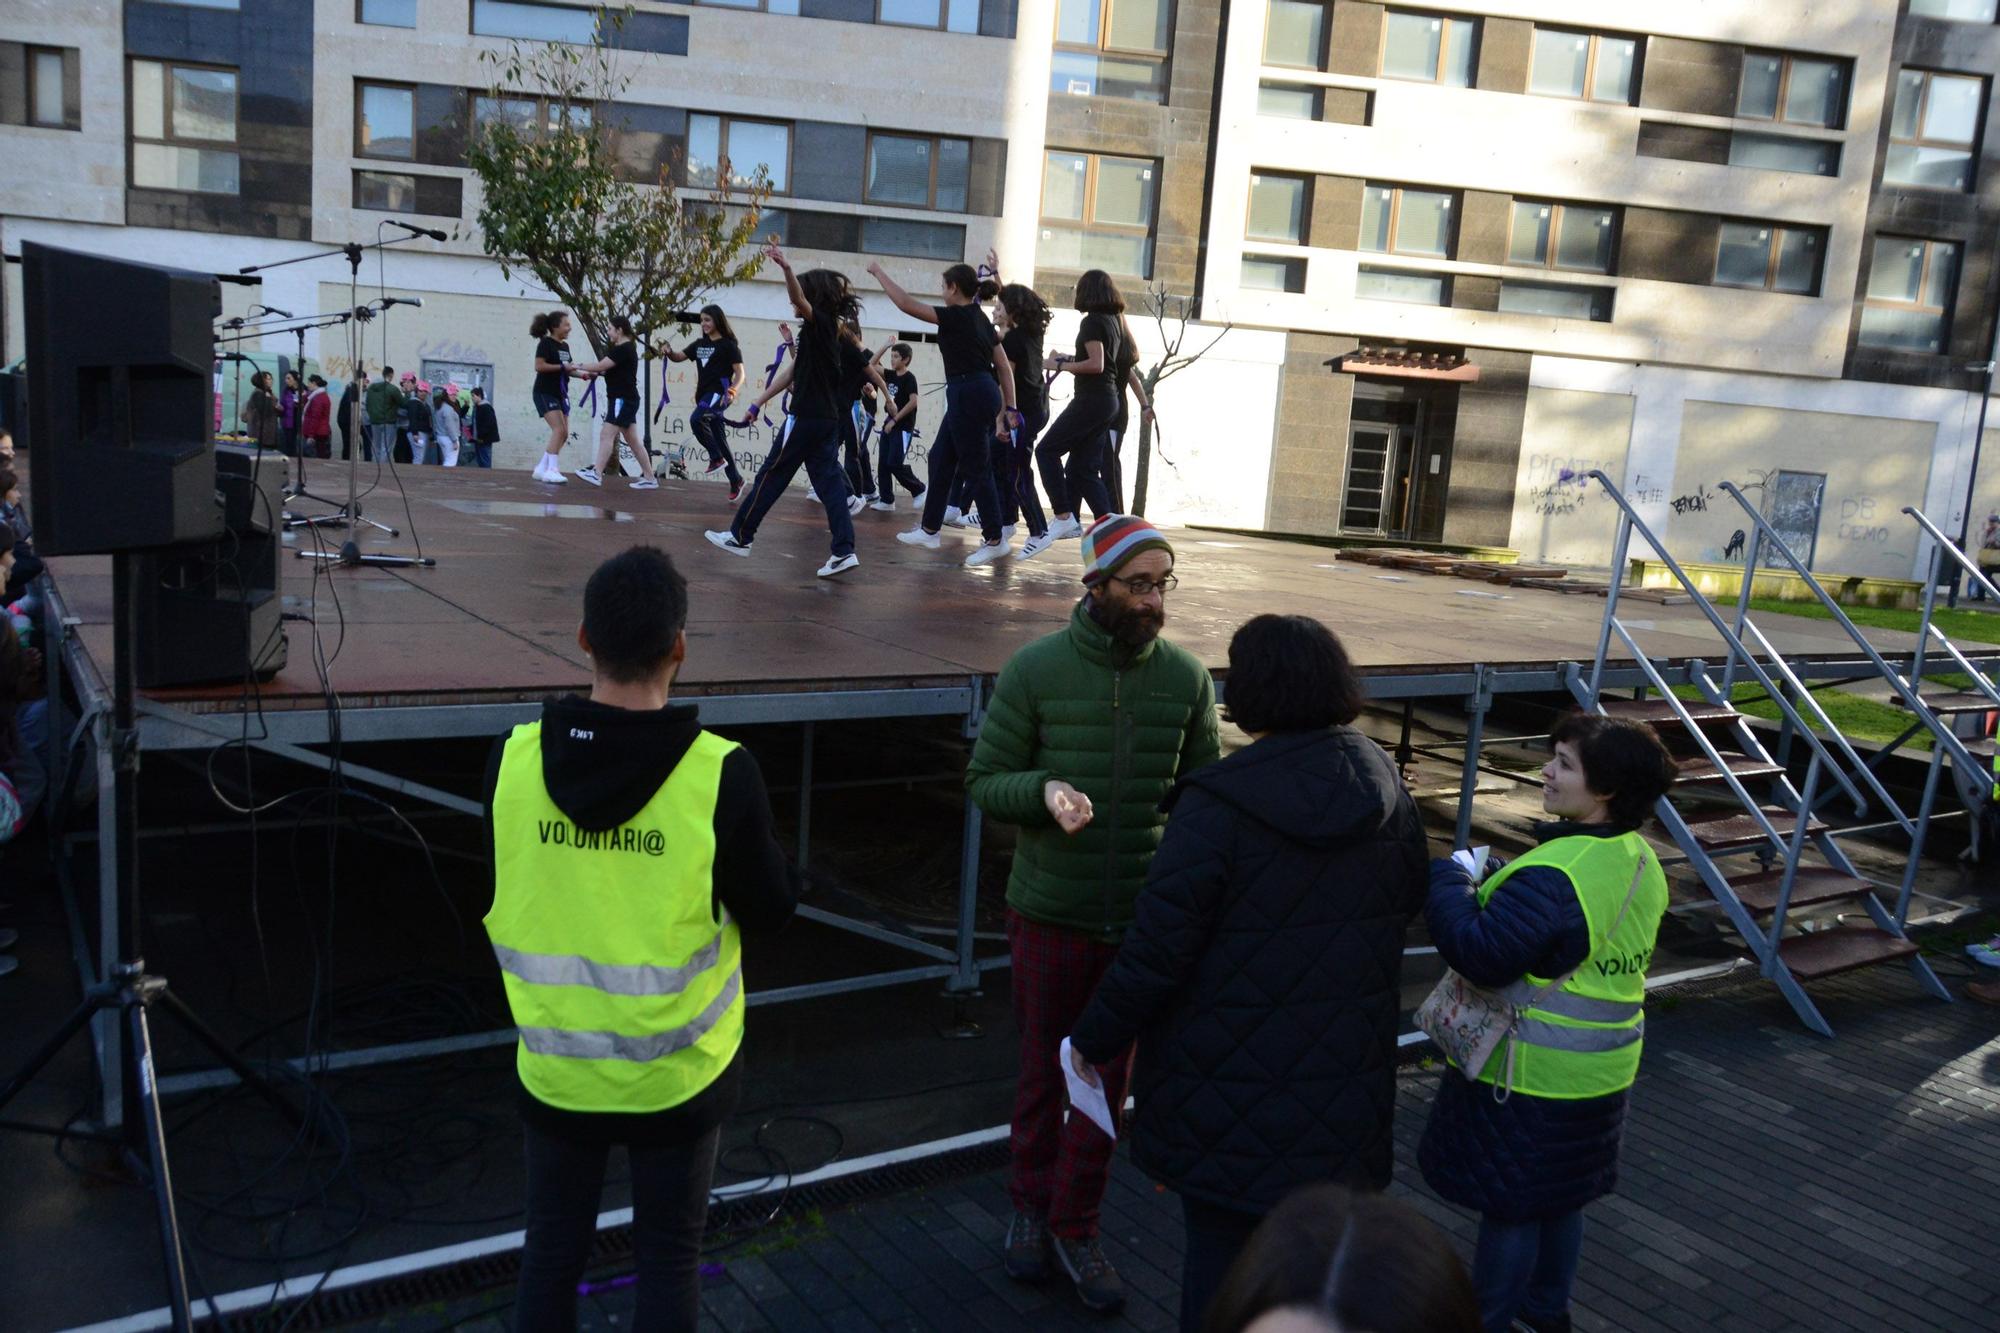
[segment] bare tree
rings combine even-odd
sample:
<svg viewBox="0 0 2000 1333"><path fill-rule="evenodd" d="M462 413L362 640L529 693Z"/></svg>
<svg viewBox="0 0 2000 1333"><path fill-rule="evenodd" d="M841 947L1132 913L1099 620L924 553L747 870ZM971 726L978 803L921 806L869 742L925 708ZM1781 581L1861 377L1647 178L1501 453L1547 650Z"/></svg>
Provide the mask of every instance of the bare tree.
<svg viewBox="0 0 2000 1333"><path fill-rule="evenodd" d="M1203 345L1194 351L1183 351L1190 331L1199 314L1199 302L1195 298L1172 295L1161 285L1148 290L1143 302L1143 312L1153 318L1163 350L1161 357L1150 366L1141 367L1141 377L1148 401L1156 401L1157 387L1166 379L1199 361L1223 339L1234 325L1226 323ZM1154 437L1154 420L1141 413L1137 459L1135 464L1132 511L1136 515L1145 515ZM1162 459L1172 465L1163 452Z"/></svg>

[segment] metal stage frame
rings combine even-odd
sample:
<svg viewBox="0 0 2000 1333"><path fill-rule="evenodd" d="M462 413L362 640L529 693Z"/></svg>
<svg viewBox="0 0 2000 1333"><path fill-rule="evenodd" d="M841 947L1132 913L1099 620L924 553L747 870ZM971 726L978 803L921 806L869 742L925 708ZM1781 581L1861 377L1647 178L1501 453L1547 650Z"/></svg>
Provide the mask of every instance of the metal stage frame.
<svg viewBox="0 0 2000 1333"><path fill-rule="evenodd" d="M1485 723L1497 697L1513 694L1565 695L1578 660L1364 672L1368 696L1374 702L1406 705L1402 756L1416 754L1460 765L1455 844L1465 846L1471 830L1474 793L1482 773L1516 779L1521 775L1484 763ZM57 737L50 791L65 793L85 735L97 777L96 846L99 907L96 940L87 938L77 903L65 894L76 964L86 985L105 975L117 959L111 690L102 668L88 652L53 578L44 607L50 698L67 679L82 709L69 737ZM701 703L704 723L720 727L780 724L800 726L802 771L797 855L802 866L809 858L815 725L821 722L955 717L966 740L976 737L993 677L970 675L897 687L733 693L684 690L677 697ZM982 816L968 798L964 806L955 925L951 929L887 925L801 904L799 916L913 954L914 965L750 993L751 1005L774 1004L923 981L942 981L945 996L975 995L985 972L1010 966L1007 953L981 955L975 926ZM540 716L539 701L373 707L344 705L339 712L342 743L488 737ZM153 700L141 700L137 744L140 753L202 750L224 742L246 743L241 712L195 712ZM251 748L310 767L330 770L335 760L314 747L329 743L330 715L324 708L276 708L263 711ZM423 1058L510 1043L515 1032L505 1029L343 1051L292 1062L301 1069L324 1070ZM484 817L480 802L342 757L341 774L355 783L461 816ZM118 1034L110 1015L99 1015L92 1027L103 1123L114 1126L119 1118ZM1455 706L1466 718L1463 744L1409 742L1408 712L1420 701ZM1857 652L1787 658L1806 681L1854 677L1863 660ZM202 1070L159 1078L161 1093L176 1094L235 1082L228 1070ZM1607 687L1642 689L1652 682L1640 664L1611 662L1604 668ZM1691 682L1705 667L1700 658L1654 660L1651 667L1670 684ZM67 834L61 854L71 856L90 835Z"/></svg>

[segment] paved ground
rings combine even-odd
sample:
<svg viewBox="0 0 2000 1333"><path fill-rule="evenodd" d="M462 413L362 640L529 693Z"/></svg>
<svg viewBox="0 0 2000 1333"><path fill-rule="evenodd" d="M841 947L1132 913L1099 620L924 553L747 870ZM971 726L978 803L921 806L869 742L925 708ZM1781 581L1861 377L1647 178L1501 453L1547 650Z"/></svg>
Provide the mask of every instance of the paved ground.
<svg viewBox="0 0 2000 1333"><path fill-rule="evenodd" d="M1968 1002L1946 1005L1922 999L1904 972L1875 970L1815 988L1840 1038L1825 1042L1801 1030L1771 988L1756 982L1698 998L1654 1001L1644 1070L1634 1097L1620 1193L1593 1206L1577 1297L1577 1328L1632 1333L1695 1329L1749 1333L2000 1328L2000 1236L1993 1202L2000 1190L2000 1010ZM1106 1247L1127 1278L1132 1300L1118 1320L1088 1317L1062 1287L1019 1288L999 1273L996 1243L1009 1207L998 1171L868 1202L773 1233L760 1252L739 1251L710 1270L704 1330L1169 1329L1175 1318L1180 1237L1179 1206L1120 1157L1105 1207ZM1411 1159L1439 1070L1411 1069L1402 1080L1398 1189L1441 1223L1468 1254L1475 1222L1425 1192ZM378 1328L503 1330L505 1291L439 1309L411 1312ZM584 1328L629 1328L632 1296L627 1287L585 1298ZM1968 971L1946 959L1939 968L1956 987Z"/></svg>

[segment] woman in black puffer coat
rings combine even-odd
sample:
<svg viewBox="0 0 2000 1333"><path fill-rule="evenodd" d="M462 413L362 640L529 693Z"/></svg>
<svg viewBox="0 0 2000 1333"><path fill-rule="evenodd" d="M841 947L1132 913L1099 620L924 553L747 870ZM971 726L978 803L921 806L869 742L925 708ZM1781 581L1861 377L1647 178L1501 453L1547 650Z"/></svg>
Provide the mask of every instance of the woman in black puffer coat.
<svg viewBox="0 0 2000 1333"><path fill-rule="evenodd" d="M1135 921L1071 1038L1080 1074L1115 1061L1136 1038L1134 1159L1148 1174L1181 1195L1187 1223L1181 1327L1195 1330L1230 1264L1261 1218L1301 1184L1328 1181L1379 1190L1390 1181L1401 963L1406 927L1422 902L1427 847L1420 819L1388 755L1351 725L1363 696L1340 642L1321 623L1302 617L1259 616L1240 628L1230 646L1227 711L1255 743L1188 776L1167 798L1172 814L1137 903Z"/></svg>

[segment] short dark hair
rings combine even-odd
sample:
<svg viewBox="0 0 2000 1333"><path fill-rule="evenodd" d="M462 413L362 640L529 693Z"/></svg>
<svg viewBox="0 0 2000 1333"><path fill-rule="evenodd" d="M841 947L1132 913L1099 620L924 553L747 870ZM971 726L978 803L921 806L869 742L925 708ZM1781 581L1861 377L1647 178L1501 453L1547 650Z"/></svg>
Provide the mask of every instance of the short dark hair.
<svg viewBox="0 0 2000 1333"><path fill-rule="evenodd" d="M1229 669L1225 687L1226 716L1243 730L1256 733L1309 731L1350 723L1360 714L1364 699L1360 681L1339 638L1320 622L1307 616L1267 614L1252 618L1235 632L1228 651Z"/></svg>
<svg viewBox="0 0 2000 1333"><path fill-rule="evenodd" d="M890 350L892 354L906 361L912 360L913 354L910 343L899 341L892 346Z"/></svg>
<svg viewBox="0 0 2000 1333"><path fill-rule="evenodd" d="M1082 313L1122 314L1125 308L1123 297L1110 275L1100 268L1085 271L1079 278L1075 290L1074 307Z"/></svg>
<svg viewBox="0 0 2000 1333"><path fill-rule="evenodd" d="M473 397L483 400L485 396L483 389L478 384L471 387L470 392Z"/></svg>
<svg viewBox="0 0 2000 1333"><path fill-rule="evenodd" d="M632 684L655 676L672 652L675 639L685 626L688 607L687 582L666 552L652 545L636 545L604 561L589 578L584 593L584 627L596 669L613 681Z"/></svg>
<svg viewBox="0 0 2000 1333"><path fill-rule="evenodd" d="M1606 798L1613 823L1622 828L1637 829L1674 782L1678 772L1673 760L1651 725L1592 713L1573 712L1560 719L1550 735L1551 748L1563 742L1574 745L1589 792Z"/></svg>
<svg viewBox="0 0 2000 1333"><path fill-rule="evenodd" d="M382 366L381 373L385 378L394 374L394 368L386 363Z"/></svg>
<svg viewBox="0 0 2000 1333"><path fill-rule="evenodd" d="M1276 1309L1305 1308L1338 1321L1338 1327L1381 1333L1478 1333L1482 1326L1474 1288L1448 1237L1408 1203L1380 1194L1356 1192L1335 1184L1316 1184L1291 1193L1258 1225L1229 1271L1208 1310L1204 1333L1237 1333L1264 1314Z"/></svg>

